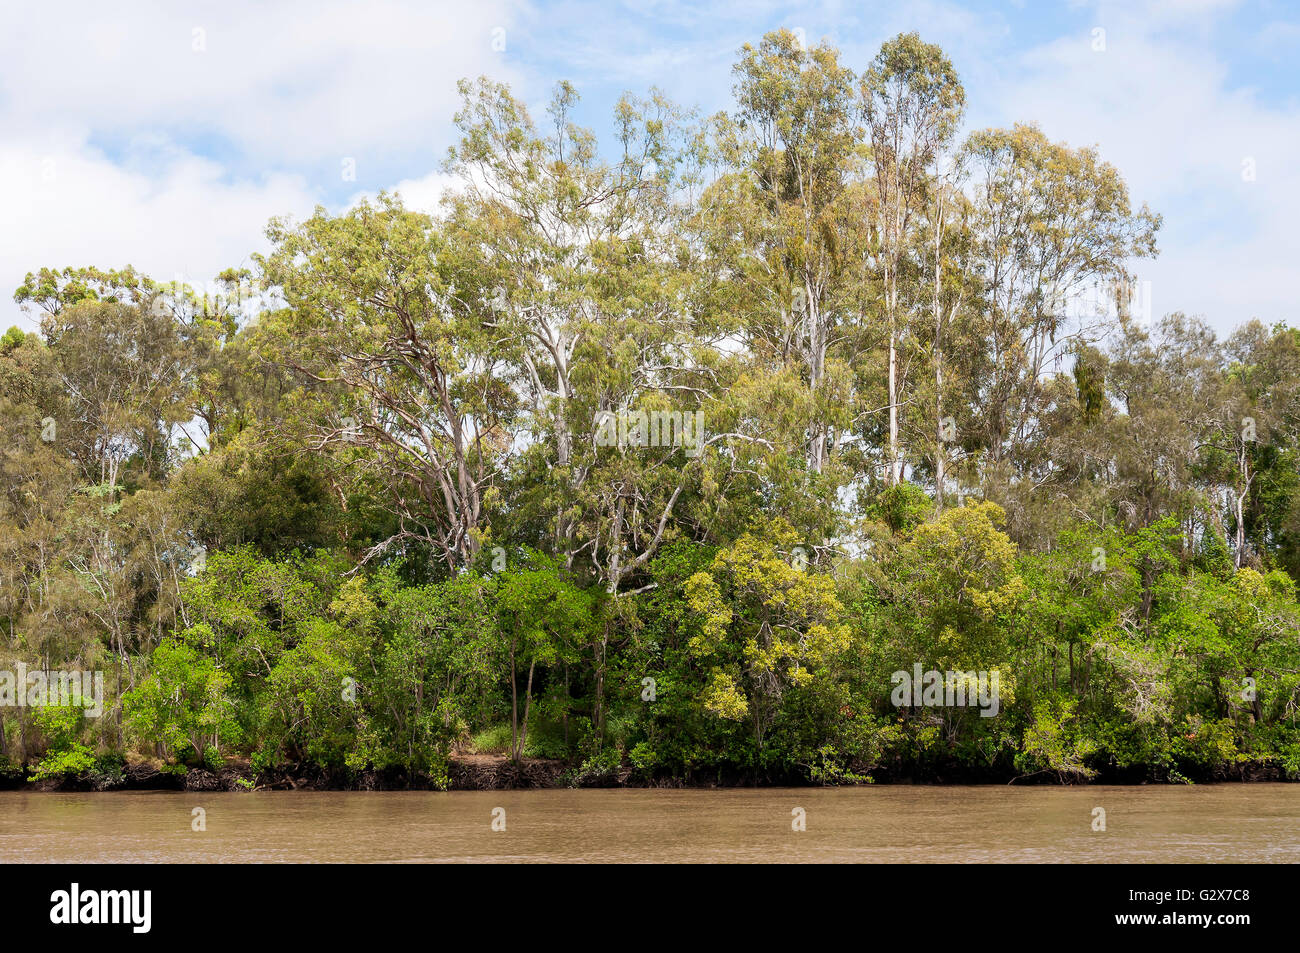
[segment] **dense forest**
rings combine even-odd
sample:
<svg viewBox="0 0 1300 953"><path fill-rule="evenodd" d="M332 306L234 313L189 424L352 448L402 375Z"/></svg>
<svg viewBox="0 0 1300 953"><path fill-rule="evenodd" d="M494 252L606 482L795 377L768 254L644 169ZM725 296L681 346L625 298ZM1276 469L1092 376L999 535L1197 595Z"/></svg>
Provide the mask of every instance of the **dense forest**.
<svg viewBox="0 0 1300 953"><path fill-rule="evenodd" d="M267 227L268 251L202 289L130 269L36 267L14 295L41 328L0 338L0 670L104 672L103 714L92 718L81 704L0 706L0 770L11 779L81 776L147 760L172 772L241 764L344 778L368 771L445 786L454 759L473 753L563 761L570 783L848 782L900 779L1169 780L1300 775L1300 329L1248 323L1221 340L1196 316L1152 314L1135 267L1156 253L1160 217L1131 201L1122 175L1093 149L1051 141L1036 125L967 130L963 86L943 51L910 33L890 40L858 74L828 44L809 48L784 30L738 52L731 111L703 118L652 93L619 101L605 142L575 123L576 89L560 83L543 119L490 80L466 81L445 168L455 182L435 215L408 209L395 194ZM896 672L998 673L997 710L895 696Z"/></svg>

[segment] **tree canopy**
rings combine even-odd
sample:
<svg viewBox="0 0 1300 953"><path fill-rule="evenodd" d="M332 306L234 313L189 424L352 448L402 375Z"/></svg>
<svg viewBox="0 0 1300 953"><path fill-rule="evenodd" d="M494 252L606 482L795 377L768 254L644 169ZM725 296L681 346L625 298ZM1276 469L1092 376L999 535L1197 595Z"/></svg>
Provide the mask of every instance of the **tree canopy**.
<svg viewBox="0 0 1300 953"><path fill-rule="evenodd" d="M216 299L124 269L38 267L14 294L42 326L0 338L0 669L105 671L104 716L0 706L0 765L47 777L126 755L198 767L238 756L260 768L402 772L446 784L449 757L472 751L567 760L575 783L703 777L842 782L877 777L1186 778L1300 774L1300 329L1250 322L1221 340L1196 316L1145 314L1134 291L1162 224L1094 148L1052 141L1031 121L1003 129L964 129L965 89L944 51L911 33L892 39L866 64L779 30L737 52L732 110L702 118L653 91L617 102L606 141L574 122L575 87L560 83L543 118L490 79L466 81L445 170L457 183L435 214L409 209L396 194L269 225L270 250L249 270L224 272ZM948 673L896 697L895 674ZM997 706L929 699L982 697L993 684Z"/></svg>

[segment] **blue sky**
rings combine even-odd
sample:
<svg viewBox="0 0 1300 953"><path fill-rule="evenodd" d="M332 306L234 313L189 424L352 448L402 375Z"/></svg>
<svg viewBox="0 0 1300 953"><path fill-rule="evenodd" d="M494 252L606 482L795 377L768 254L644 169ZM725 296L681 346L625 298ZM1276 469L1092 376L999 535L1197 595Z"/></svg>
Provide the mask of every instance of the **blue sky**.
<svg viewBox="0 0 1300 953"><path fill-rule="evenodd" d="M270 215L305 216L317 203L341 210L362 194L395 187L414 205L431 205L447 184L437 169L452 140L457 78L485 74L507 82L539 112L556 80L571 79L584 95L579 118L602 135L618 94L658 86L678 102L707 113L728 107L735 50L777 26L802 30L810 43L829 38L854 70L864 68L885 38L910 29L947 50L968 89L968 128L1035 120L1054 138L1095 146L1126 175L1133 198L1164 214L1160 260L1138 266L1157 314L1178 310L1201 315L1222 332L1251 317L1300 323L1291 287L1300 253L1300 68L1300 5L1272 0L1137 0L1125 3L945 2L690 3L676 2L332 2L260 4L229 0L220 3L44 4L7 12L0 57L0 323L33 326L8 298L25 271L44 265L133 265L159 278L200 284L264 247L263 228ZM355 165L355 179L342 175L348 159Z"/></svg>

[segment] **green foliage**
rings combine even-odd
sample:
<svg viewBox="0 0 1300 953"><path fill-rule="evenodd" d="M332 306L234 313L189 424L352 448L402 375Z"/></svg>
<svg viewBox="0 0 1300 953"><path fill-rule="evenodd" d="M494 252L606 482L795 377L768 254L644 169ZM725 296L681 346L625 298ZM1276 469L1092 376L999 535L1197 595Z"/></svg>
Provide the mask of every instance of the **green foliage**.
<svg viewBox="0 0 1300 953"><path fill-rule="evenodd" d="M65 775L78 775L95 767L96 759L91 748L81 741L85 725L85 710L78 699L73 699L73 704L65 706L47 706L36 709L34 719L35 727L45 735L47 742L45 754L35 766L29 778L34 781Z"/></svg>
<svg viewBox="0 0 1300 953"><path fill-rule="evenodd" d="M218 667L217 663L184 643L165 639L152 654L150 674L142 683L123 697L123 708L128 729L138 740L157 743L164 752L185 761L204 761L209 747L219 750L220 742L237 737L232 703L227 693L233 678Z"/></svg>
<svg viewBox="0 0 1300 953"><path fill-rule="evenodd" d="M868 511L867 515L884 523L894 534L906 534L924 522L933 510L933 505L923 488L913 483L906 482L880 490Z"/></svg>
<svg viewBox="0 0 1300 953"><path fill-rule="evenodd" d="M11 326L0 339L0 354L7 354L13 351L24 341L26 337L25 333L15 326Z"/></svg>
<svg viewBox="0 0 1300 953"><path fill-rule="evenodd" d="M738 51L734 108L701 121L657 93L618 101L608 142L577 124L577 88L559 83L541 122L501 83L465 81L446 171L458 181L438 216L412 210L389 194L297 223L274 221L256 272L228 270L214 298L125 269L37 268L14 293L42 331L0 335L0 668L103 669L109 695L97 720L74 708L0 705L0 765L28 767L33 778L121 774L126 754L164 760L173 773L249 757L254 771L389 772L445 786L459 753L564 760L574 784L697 779L846 784L888 778L1188 780L1269 771L1300 777L1300 329L1247 323L1225 340L1180 314L1140 327L1126 298L1133 260L1155 254L1159 222L1095 150L1052 141L1032 122L962 134L966 92L945 53L912 33L889 39L859 73L826 41L810 48L782 29ZM895 674L952 672L953 699L895 698ZM1117 299L1117 317L1079 325L1066 300L1086 292ZM982 676L998 676L996 710L955 696ZM646 426L609 440L609 423L643 415Z"/></svg>
<svg viewBox="0 0 1300 953"><path fill-rule="evenodd" d="M1096 745L1089 739L1079 737L1075 720L1075 702L1071 699L1064 699L1054 703L1046 701L1037 704L1032 714L1032 720L1024 731L1021 750L1015 757L1016 768L1027 775L1043 772L1052 772L1061 780L1075 780L1091 778L1096 772L1085 763L1096 753Z"/></svg>

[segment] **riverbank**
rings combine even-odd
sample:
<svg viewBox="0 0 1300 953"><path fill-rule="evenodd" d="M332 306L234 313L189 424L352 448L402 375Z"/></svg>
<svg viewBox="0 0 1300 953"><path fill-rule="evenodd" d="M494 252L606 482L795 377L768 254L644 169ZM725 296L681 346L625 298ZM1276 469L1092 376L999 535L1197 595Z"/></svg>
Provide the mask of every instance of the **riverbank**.
<svg viewBox="0 0 1300 953"><path fill-rule="evenodd" d="M501 755L452 755L445 778L421 772L328 770L313 766L255 770L247 760L233 759L218 768L186 768L153 761L138 760L98 769L31 780L25 771L11 771L0 777L0 789L42 792L173 791L231 791L301 790L320 791L436 790L493 790L566 787L564 775L573 769L564 761L528 758L516 763Z"/></svg>
<svg viewBox="0 0 1300 953"><path fill-rule="evenodd" d="M595 771L578 764L556 759L524 758L517 762L501 754L457 753L450 755L445 776L392 770L332 771L314 766L255 770L247 760L232 759L217 769L189 768L141 760L106 765L94 770L31 780L26 771L12 770L0 775L0 790L45 792L170 791L217 792L294 790L299 791L481 791L575 788L739 788L827 786L796 775L761 777L724 769L696 773L687 777L642 775L629 766ZM1213 769L1171 772L1144 765L1104 768L1091 778L1064 777L1048 772L1025 776L959 764L918 767L902 765L882 766L850 784L957 785L982 784L1072 786L1268 782L1294 781L1279 763L1266 761L1220 765Z"/></svg>

